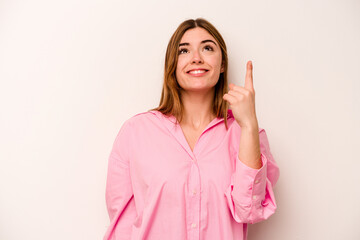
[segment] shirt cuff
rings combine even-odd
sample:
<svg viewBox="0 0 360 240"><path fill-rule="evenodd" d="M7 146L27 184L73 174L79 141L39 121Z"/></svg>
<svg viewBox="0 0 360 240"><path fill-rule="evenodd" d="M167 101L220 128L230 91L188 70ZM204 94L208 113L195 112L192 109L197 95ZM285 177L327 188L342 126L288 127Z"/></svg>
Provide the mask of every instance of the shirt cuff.
<svg viewBox="0 0 360 240"><path fill-rule="evenodd" d="M239 204L245 206L257 205L260 202L264 200L266 191L267 166L267 159L265 154L261 153L262 168L256 169L252 168L241 162L237 154L236 163L236 169L234 177L234 188L232 194L235 201Z"/></svg>

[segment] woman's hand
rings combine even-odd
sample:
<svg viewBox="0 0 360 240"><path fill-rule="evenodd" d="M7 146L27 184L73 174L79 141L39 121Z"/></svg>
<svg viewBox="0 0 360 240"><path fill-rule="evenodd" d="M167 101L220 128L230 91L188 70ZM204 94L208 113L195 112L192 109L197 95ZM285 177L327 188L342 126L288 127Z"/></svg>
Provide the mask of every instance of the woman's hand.
<svg viewBox="0 0 360 240"><path fill-rule="evenodd" d="M229 86L230 89L228 93L224 94L223 99L229 102L231 109L235 119L241 128L246 128L254 130L258 129L258 123L256 115L255 106L255 92L253 86L253 78L252 73L253 67L251 61L247 61L247 67L244 87L238 86L234 84L230 83Z"/></svg>

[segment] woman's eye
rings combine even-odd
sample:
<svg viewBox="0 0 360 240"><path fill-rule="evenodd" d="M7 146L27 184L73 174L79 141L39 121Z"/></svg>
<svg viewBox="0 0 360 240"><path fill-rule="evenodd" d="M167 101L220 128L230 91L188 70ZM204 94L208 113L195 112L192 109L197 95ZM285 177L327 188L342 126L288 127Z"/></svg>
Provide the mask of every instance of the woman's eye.
<svg viewBox="0 0 360 240"><path fill-rule="evenodd" d="M213 48L212 47L208 45L208 46L203 47L207 50L213 51Z"/></svg>
<svg viewBox="0 0 360 240"><path fill-rule="evenodd" d="M179 54L186 53L187 51L187 49L183 49L185 48L179 50Z"/></svg>

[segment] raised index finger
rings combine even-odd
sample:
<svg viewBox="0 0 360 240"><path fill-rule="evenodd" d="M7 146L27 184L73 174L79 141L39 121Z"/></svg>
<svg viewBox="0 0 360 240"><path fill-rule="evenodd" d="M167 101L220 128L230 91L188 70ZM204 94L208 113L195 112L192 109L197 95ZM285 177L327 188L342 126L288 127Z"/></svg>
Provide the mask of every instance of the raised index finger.
<svg viewBox="0 0 360 240"><path fill-rule="evenodd" d="M248 61L247 64L246 74L245 79L245 83L244 87L250 90L253 90L253 76L252 72L253 68L252 61Z"/></svg>

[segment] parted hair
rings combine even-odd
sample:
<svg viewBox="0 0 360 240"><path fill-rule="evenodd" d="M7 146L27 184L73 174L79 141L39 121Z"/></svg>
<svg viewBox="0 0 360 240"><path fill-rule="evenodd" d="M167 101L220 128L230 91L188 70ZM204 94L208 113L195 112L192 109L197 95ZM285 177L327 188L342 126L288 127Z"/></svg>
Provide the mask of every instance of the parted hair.
<svg viewBox="0 0 360 240"><path fill-rule="evenodd" d="M205 29L218 43L221 49L222 57L222 64L224 71L220 75L217 83L215 86L215 92L212 110L214 115L221 118L224 118L226 129L228 128L227 123L227 118L228 104L222 97L228 90L228 82L227 78L228 62L227 51L225 42L223 38L216 28L209 22L203 18L199 18L195 19L188 19L181 23L175 31L169 41L166 52L165 58L164 79L160 102L158 107L149 110L155 110L159 111L165 115L172 115L177 119L177 123L181 122L183 118L184 108L181 98L180 86L177 81L176 76L176 70L179 53L179 45L182 37L187 30L199 27Z"/></svg>

